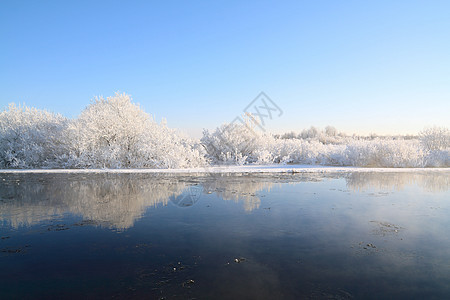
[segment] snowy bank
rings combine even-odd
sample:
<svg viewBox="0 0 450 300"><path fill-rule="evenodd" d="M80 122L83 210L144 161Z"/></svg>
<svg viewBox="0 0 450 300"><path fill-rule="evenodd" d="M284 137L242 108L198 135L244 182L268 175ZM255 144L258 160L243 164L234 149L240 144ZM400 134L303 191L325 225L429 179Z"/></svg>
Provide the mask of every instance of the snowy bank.
<svg viewBox="0 0 450 300"><path fill-rule="evenodd" d="M201 175L214 174L256 174L261 173L265 174L270 173L289 173L293 174L300 173L365 173L375 172L396 173L414 172L441 173L443 172L450 174L450 168L374 168L352 167L315 166L308 165L246 165L242 166L218 166L203 168L166 169L0 169L0 174L23 173L45 173L49 174L68 173L82 174L85 173L122 173L126 174L139 173L170 174L197 174Z"/></svg>

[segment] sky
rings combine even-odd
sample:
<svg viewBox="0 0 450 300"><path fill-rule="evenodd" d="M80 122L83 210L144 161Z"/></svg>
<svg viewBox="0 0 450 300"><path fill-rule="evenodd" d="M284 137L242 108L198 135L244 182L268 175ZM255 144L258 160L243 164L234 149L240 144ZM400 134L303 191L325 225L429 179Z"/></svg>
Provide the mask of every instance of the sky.
<svg viewBox="0 0 450 300"><path fill-rule="evenodd" d="M414 134L429 126L450 126L450 1L158 1L17 1L1 0L0 5L0 106L2 110L12 102L60 113L70 118L76 118L95 96L112 96L116 92L127 93L159 122L164 117L170 127L178 128L195 137L200 137L203 129L212 129L239 116L260 92L264 92L283 112L266 121L265 130L276 133L294 131L298 132L313 125L321 128L331 125L344 132L362 134Z"/></svg>

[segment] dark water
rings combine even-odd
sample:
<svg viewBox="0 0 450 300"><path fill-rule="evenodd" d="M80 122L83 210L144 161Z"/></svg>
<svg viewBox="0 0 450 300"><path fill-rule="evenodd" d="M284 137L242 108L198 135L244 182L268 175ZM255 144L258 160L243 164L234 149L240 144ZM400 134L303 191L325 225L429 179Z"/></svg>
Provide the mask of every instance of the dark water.
<svg viewBox="0 0 450 300"><path fill-rule="evenodd" d="M208 299L450 299L450 172L435 173L389 173L258 175L183 176L177 175L121 174L0 174L0 298L34 299L89 298Z"/></svg>

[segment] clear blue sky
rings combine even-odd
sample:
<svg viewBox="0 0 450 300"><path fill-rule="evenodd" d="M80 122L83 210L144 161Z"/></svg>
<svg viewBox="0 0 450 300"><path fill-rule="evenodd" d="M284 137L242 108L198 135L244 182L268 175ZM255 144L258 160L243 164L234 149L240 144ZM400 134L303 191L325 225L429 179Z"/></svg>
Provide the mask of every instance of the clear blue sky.
<svg viewBox="0 0 450 300"><path fill-rule="evenodd" d="M349 133L416 133L426 126L438 125L450 127L450 1L152 1L4 1L0 1L0 105L3 109L10 101L62 113L69 117L76 117L95 95L111 96L115 91L126 92L158 121L165 116L169 125L199 136L203 127L211 129L222 123L233 120L260 91L264 91L285 111L282 116L269 122L268 129L274 132L298 131L311 125L322 127L331 125Z"/></svg>

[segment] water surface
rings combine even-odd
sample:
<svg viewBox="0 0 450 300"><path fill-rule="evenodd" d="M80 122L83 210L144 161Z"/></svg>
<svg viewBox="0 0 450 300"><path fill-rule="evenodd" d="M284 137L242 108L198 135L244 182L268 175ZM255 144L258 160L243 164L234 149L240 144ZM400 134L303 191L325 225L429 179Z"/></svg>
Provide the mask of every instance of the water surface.
<svg viewBox="0 0 450 300"><path fill-rule="evenodd" d="M450 172L416 172L410 173L292 174L287 175L223 174L212 176L192 176L158 174L0 174L0 298L138 298L161 299L284 299L316 298L333 299L370 298L439 299L450 298L450 243L448 231L450 227Z"/></svg>

